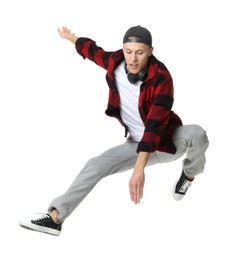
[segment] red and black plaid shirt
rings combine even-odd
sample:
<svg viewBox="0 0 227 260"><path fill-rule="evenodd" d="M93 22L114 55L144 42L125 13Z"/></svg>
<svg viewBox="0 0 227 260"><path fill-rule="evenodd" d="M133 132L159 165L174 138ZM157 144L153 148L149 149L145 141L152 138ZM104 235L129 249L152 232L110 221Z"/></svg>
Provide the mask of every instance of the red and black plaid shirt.
<svg viewBox="0 0 227 260"><path fill-rule="evenodd" d="M172 141L172 134L174 130L182 124L181 119L171 110L173 103L173 84L171 75L163 63L159 61L152 55L149 60L148 77L141 85L139 99L139 110L141 118L145 126L144 134L141 140L138 144L137 152L143 151L146 152L153 152L157 150L162 152L175 153L176 149ZM113 52L106 52L92 40L87 38L79 38L76 42L75 46L77 51L84 59L87 58L94 62L98 65L107 70L106 78L109 88L109 93L108 106L106 110L107 115L117 118L125 128L127 134L127 127L121 119L120 108L120 97L116 85L114 77L114 69L124 60L123 49Z"/></svg>

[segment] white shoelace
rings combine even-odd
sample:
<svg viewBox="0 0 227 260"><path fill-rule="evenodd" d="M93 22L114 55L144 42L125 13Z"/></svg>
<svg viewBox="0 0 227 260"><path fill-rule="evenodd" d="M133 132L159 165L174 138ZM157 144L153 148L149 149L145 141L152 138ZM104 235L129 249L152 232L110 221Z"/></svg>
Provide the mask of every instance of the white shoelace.
<svg viewBox="0 0 227 260"><path fill-rule="evenodd" d="M48 215L45 213L36 213L34 214L41 215L39 218L33 220L36 221L40 221L45 219L49 219L50 218L49 215Z"/></svg>
<svg viewBox="0 0 227 260"><path fill-rule="evenodd" d="M183 184L182 185L180 189L180 192L186 192L189 187L191 186L191 182L185 179Z"/></svg>

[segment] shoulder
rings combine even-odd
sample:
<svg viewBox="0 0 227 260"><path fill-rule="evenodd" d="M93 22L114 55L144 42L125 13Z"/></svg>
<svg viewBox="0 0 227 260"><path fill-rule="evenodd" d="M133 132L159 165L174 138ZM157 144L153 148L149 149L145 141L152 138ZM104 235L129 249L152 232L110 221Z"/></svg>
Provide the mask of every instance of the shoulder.
<svg viewBox="0 0 227 260"><path fill-rule="evenodd" d="M153 80L157 79L156 80L161 77L162 78L171 79L171 76L167 68L164 63L160 61L153 55L149 58L148 79L150 80L153 79Z"/></svg>
<svg viewBox="0 0 227 260"><path fill-rule="evenodd" d="M150 67L151 66L155 66L156 64L157 69L161 70L162 71L168 71L168 70L164 63L159 60L153 55L152 55L149 60Z"/></svg>

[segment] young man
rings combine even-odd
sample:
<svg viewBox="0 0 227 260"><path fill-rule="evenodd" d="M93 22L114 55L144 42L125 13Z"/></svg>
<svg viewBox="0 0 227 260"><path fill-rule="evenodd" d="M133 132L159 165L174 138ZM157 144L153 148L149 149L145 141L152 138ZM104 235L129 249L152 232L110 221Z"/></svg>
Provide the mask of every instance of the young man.
<svg viewBox="0 0 227 260"><path fill-rule="evenodd" d="M86 38L79 38L70 32L69 28L58 29L59 36L74 43L77 51L84 59L88 58L107 71L106 78L109 89L109 97L106 115L117 118L125 129L126 143L110 149L98 156L88 161L69 188L65 193L52 201L48 209L48 213L35 220L21 221L20 225L26 228L55 235L60 235L62 224L65 220L100 180L104 177L117 172L133 169L133 173L129 182L129 190L131 199L135 204L139 203L143 195L144 179L144 167L158 163L169 162L179 158L186 153L186 157L183 162L183 168L180 176L173 188L173 198L179 201L183 198L196 175L203 172L205 163L205 152L208 146L208 140L205 132L199 125L182 125L181 119L171 110L173 103L173 84L171 76L165 65L153 56L152 37L148 30L140 26L133 26L125 34L123 40L123 49L113 52L107 52L97 46L93 40Z"/></svg>

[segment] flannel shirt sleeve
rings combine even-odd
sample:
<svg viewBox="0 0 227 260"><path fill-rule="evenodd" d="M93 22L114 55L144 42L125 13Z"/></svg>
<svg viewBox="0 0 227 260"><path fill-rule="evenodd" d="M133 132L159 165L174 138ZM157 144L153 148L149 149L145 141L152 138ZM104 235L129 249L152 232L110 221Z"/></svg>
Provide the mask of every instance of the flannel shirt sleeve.
<svg viewBox="0 0 227 260"><path fill-rule="evenodd" d="M152 87L153 89L153 94L150 103L149 109L146 117L145 128L143 136L137 147L137 153L141 152L139 151L149 152L151 153L157 150L162 139L167 134L168 130L168 126L171 115L171 110L173 103L173 84L171 76L168 71L163 71L157 75L156 81Z"/></svg>
<svg viewBox="0 0 227 260"><path fill-rule="evenodd" d="M78 38L75 44L75 47L78 53L79 54L85 59L87 58L95 63L101 67L106 70L108 69L109 61L110 57L113 52L107 52L105 51L100 47L96 45L96 42L88 38L81 37L79 38Z"/></svg>

